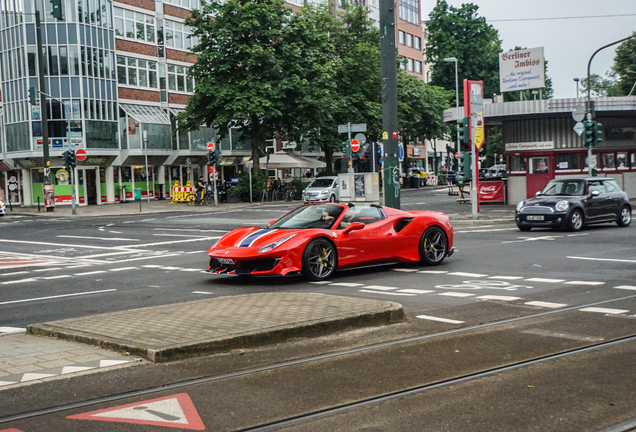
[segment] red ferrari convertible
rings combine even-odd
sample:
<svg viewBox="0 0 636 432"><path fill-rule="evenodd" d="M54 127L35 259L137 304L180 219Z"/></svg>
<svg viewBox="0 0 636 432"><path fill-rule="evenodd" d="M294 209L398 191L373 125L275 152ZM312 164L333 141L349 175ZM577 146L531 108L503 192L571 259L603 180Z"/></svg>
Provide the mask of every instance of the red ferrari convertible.
<svg viewBox="0 0 636 432"><path fill-rule="evenodd" d="M234 230L223 237L207 251L210 258L208 271L219 274L266 276L284 276L302 273L311 280L323 280L330 277L338 269L350 268L381 263L402 262L420 262L427 265L437 265L453 253L453 229L447 216L441 213L429 211L404 211L376 205L356 206L352 204L323 203L300 206L263 229L258 227L245 227Z"/></svg>

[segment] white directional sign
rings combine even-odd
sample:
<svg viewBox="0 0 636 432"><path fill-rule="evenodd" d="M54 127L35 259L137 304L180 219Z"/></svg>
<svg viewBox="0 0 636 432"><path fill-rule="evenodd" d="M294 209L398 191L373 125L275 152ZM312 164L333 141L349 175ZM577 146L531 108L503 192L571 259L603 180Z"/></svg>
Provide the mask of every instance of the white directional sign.
<svg viewBox="0 0 636 432"><path fill-rule="evenodd" d="M338 128L338 132L340 133L357 132L366 132L366 124L349 124L345 125L339 125Z"/></svg>
<svg viewBox="0 0 636 432"><path fill-rule="evenodd" d="M573 129L577 134L577 135L581 136L585 128L582 122L580 121L578 121L574 127Z"/></svg>

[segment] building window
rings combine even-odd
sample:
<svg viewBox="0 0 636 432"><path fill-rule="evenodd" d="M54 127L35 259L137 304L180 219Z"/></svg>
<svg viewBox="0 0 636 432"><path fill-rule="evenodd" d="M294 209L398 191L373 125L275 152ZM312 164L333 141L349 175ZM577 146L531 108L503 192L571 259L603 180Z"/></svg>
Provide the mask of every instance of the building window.
<svg viewBox="0 0 636 432"><path fill-rule="evenodd" d="M628 164L627 153L625 152L618 152L617 155L617 168L620 169L628 169L629 165Z"/></svg>
<svg viewBox="0 0 636 432"><path fill-rule="evenodd" d="M174 5L180 7L188 9L199 9L200 7L200 1L198 0L164 0L164 3L169 3Z"/></svg>
<svg viewBox="0 0 636 432"><path fill-rule="evenodd" d="M581 170L581 158L579 153L565 153L563 154L556 154L555 156L556 170Z"/></svg>
<svg viewBox="0 0 636 432"><path fill-rule="evenodd" d="M614 153L604 153L603 156L603 169L606 170L614 170L616 169Z"/></svg>
<svg viewBox="0 0 636 432"><path fill-rule="evenodd" d="M131 39L153 43L155 43L155 20L154 16L114 7L114 14L115 17L114 22L115 35Z"/></svg>
<svg viewBox="0 0 636 432"><path fill-rule="evenodd" d="M409 58L408 60L407 58L407 71L412 72L413 72L414 68L414 60Z"/></svg>
<svg viewBox="0 0 636 432"><path fill-rule="evenodd" d="M119 84L147 88L157 88L157 62L117 56L117 78Z"/></svg>
<svg viewBox="0 0 636 432"><path fill-rule="evenodd" d="M419 26L420 24L419 0L401 0L399 4L399 18L412 24Z"/></svg>
<svg viewBox="0 0 636 432"><path fill-rule="evenodd" d="M194 87L193 78L188 75L188 69L187 67L172 65L167 65L168 75L168 90L176 91L181 92L192 92Z"/></svg>
<svg viewBox="0 0 636 432"><path fill-rule="evenodd" d="M418 50L421 50L421 38L419 37L414 37L414 48Z"/></svg>
<svg viewBox="0 0 636 432"><path fill-rule="evenodd" d="M525 173L526 171L526 161L524 156L510 156L510 172L513 173L517 172L518 173Z"/></svg>
<svg viewBox="0 0 636 432"><path fill-rule="evenodd" d="M198 38L190 37L191 33L189 27L182 24L182 23L173 21L165 20L164 30L165 42L166 46L178 49L189 49L194 45L198 45Z"/></svg>
<svg viewBox="0 0 636 432"><path fill-rule="evenodd" d="M405 32L403 31L398 31L398 38L399 44L404 45L405 43Z"/></svg>
<svg viewBox="0 0 636 432"><path fill-rule="evenodd" d="M415 61L415 72L419 74L422 74L422 62L420 61Z"/></svg>
<svg viewBox="0 0 636 432"><path fill-rule="evenodd" d="M414 35L410 34L405 35L407 36L406 41L406 45L409 47L413 47L413 36Z"/></svg>

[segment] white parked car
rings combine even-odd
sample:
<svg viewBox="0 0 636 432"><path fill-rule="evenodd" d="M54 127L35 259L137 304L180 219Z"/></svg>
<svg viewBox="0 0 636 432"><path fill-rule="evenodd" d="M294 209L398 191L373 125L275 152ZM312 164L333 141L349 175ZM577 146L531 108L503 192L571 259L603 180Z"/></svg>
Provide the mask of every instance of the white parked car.
<svg viewBox="0 0 636 432"><path fill-rule="evenodd" d="M319 177L313 180L302 192L302 199L303 203L322 202L339 202L339 181L337 176L327 176L325 177Z"/></svg>

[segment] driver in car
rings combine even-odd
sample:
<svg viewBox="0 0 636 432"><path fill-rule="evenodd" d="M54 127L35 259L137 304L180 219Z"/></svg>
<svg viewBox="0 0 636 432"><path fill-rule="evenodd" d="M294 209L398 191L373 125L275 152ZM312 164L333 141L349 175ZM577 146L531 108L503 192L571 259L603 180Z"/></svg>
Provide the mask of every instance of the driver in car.
<svg viewBox="0 0 636 432"><path fill-rule="evenodd" d="M331 225L334 221L336 219L327 212L325 210L322 214L322 220L326 226Z"/></svg>

